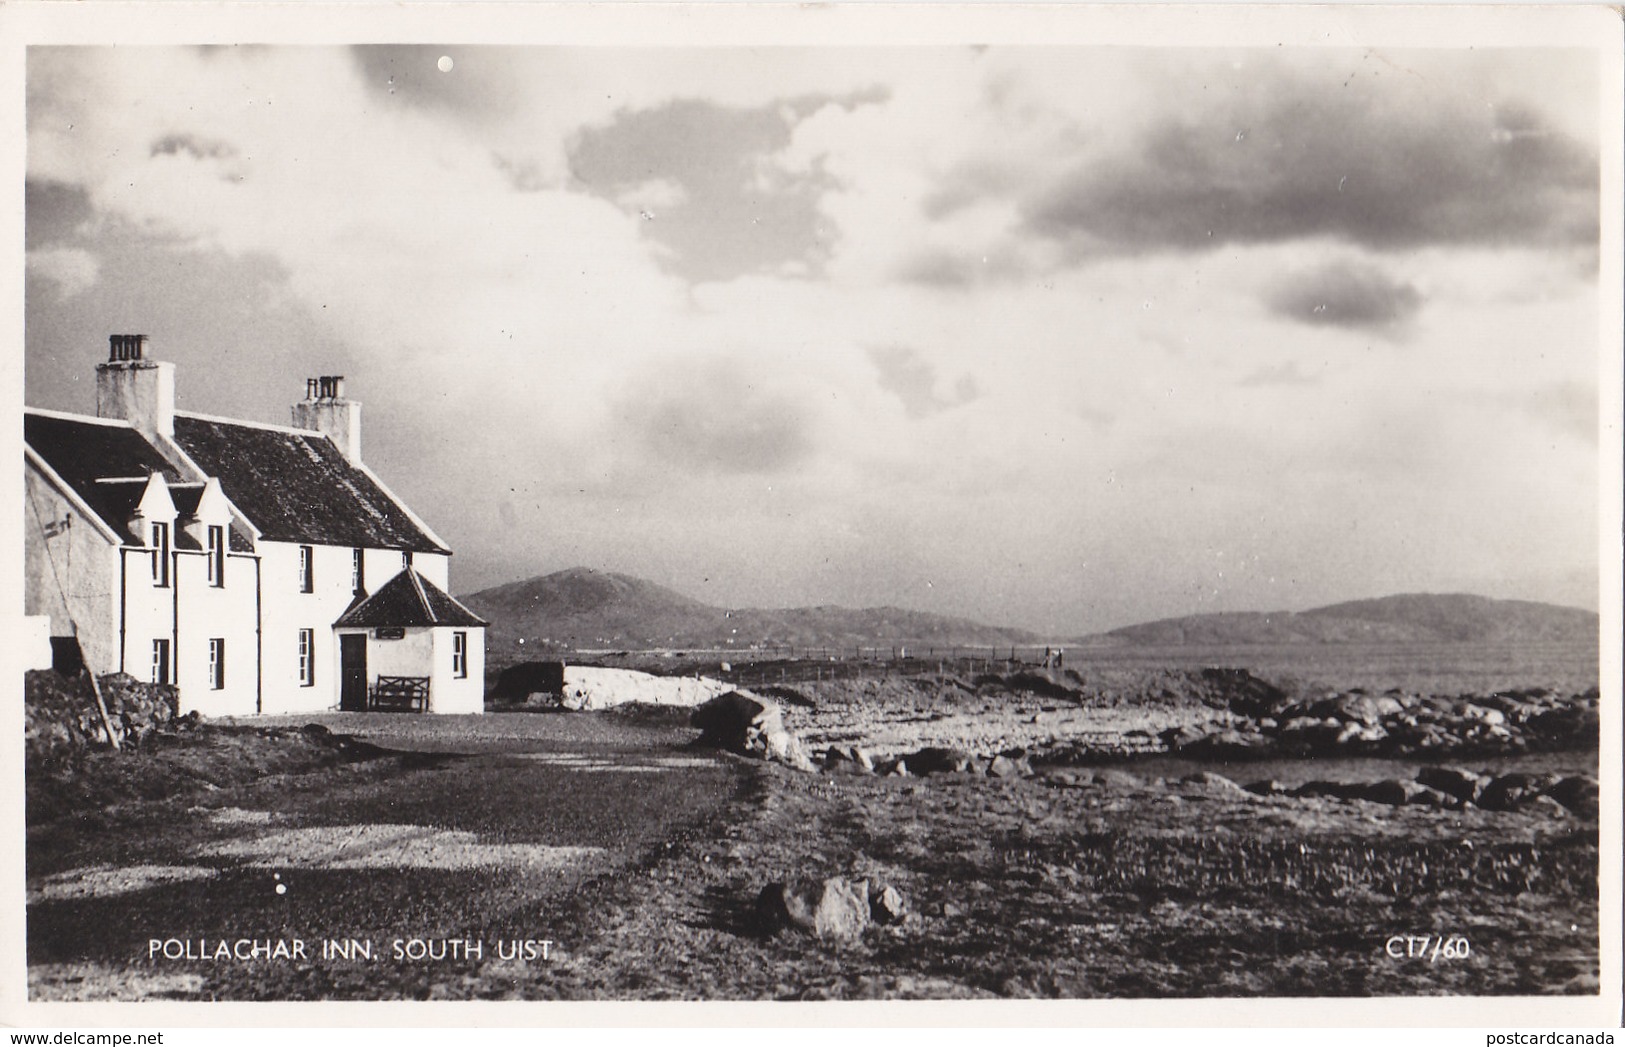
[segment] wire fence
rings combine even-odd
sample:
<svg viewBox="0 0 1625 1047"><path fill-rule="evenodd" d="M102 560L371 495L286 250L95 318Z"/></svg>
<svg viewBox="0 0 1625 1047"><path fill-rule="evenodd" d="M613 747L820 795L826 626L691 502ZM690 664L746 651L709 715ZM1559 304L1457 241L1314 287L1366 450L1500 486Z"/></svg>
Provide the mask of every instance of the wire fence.
<svg viewBox="0 0 1625 1047"><path fill-rule="evenodd" d="M1028 645L982 646L929 645L765 646L747 650L721 649L672 651L578 650L567 656L565 661L637 668L668 675L704 675L741 686L787 685L832 680L936 673L965 675L1065 669L1065 654L1063 648Z"/></svg>

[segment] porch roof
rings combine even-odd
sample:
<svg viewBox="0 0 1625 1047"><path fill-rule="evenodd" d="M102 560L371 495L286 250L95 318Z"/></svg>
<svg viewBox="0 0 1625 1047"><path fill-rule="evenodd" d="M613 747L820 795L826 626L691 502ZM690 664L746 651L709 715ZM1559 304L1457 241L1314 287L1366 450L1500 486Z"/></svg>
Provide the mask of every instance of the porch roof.
<svg viewBox="0 0 1625 1047"><path fill-rule="evenodd" d="M487 623L414 569L406 568L398 573L374 593L357 601L334 622L334 626L365 628L400 626L484 627Z"/></svg>

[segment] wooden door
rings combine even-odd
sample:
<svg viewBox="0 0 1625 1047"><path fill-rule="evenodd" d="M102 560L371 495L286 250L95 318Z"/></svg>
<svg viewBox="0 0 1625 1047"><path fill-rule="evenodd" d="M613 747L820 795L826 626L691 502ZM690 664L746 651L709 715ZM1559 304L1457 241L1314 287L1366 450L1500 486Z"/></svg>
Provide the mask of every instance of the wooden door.
<svg viewBox="0 0 1625 1047"><path fill-rule="evenodd" d="M366 711L367 705L368 681L366 647L366 635L340 635L341 672L341 696L340 709L346 711Z"/></svg>

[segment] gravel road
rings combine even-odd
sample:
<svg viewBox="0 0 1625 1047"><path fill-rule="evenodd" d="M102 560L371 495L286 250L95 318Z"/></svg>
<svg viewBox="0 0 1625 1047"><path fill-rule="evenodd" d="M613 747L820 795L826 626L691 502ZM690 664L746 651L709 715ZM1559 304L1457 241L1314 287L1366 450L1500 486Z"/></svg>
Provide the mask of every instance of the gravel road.
<svg viewBox="0 0 1625 1047"><path fill-rule="evenodd" d="M693 731L609 714L510 714L469 717L390 715L300 717L399 753L312 774L276 776L190 798L114 805L90 817L39 826L30 842L28 936L31 994L38 998L380 998L420 996L459 974L456 946L447 960L402 960L393 955L397 941L481 943L488 963L500 941L550 941L554 956L569 954L572 929L559 923L564 897L586 881L650 861L672 843L706 829L740 788L739 765L686 748ZM287 942L287 957L202 959L218 942ZM369 942L372 958L324 958L323 943L330 939Z"/></svg>

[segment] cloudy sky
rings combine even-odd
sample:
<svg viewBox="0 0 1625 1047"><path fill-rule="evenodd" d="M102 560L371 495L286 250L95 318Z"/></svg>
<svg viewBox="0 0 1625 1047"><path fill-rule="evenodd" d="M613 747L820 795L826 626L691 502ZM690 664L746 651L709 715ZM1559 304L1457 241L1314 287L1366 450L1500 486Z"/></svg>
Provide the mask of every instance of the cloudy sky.
<svg viewBox="0 0 1625 1047"><path fill-rule="evenodd" d="M307 376L341 372L364 407L364 457L456 550L453 587L461 592L574 565L629 571L721 605L897 604L1070 635L1157 617L1213 610L1288 609L1403 591L1462 591L1596 606L1598 500L1598 70L1588 50L1007 47L623 49L442 46L29 49L25 398L34 405L89 412L108 333L142 331L177 368L181 408L283 423Z"/></svg>

